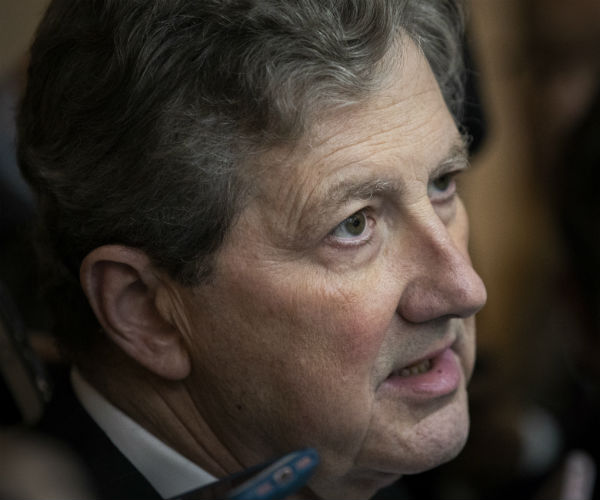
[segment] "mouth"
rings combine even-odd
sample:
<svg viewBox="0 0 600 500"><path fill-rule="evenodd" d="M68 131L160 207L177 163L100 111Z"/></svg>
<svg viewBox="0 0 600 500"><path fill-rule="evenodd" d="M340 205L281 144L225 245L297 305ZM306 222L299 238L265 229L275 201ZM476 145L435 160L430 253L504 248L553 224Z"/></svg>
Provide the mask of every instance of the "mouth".
<svg viewBox="0 0 600 500"><path fill-rule="evenodd" d="M459 358L450 345L410 364L394 370L383 383L384 387L402 395L426 399L443 396L454 392L458 388L462 378L462 370Z"/></svg>
<svg viewBox="0 0 600 500"><path fill-rule="evenodd" d="M422 361L401 369L395 371L389 376L393 376L408 377L413 376L425 373L431 369L433 362L433 358L429 359L426 359Z"/></svg>

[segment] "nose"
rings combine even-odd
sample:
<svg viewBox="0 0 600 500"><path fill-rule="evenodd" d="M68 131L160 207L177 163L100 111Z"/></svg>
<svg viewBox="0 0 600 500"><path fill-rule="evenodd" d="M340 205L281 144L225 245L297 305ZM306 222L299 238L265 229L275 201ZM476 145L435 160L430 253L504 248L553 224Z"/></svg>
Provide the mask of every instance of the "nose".
<svg viewBox="0 0 600 500"><path fill-rule="evenodd" d="M460 317L465 318L473 315L483 307L487 299L487 292L482 280L473 267L467 251L468 227L465 219L464 229L456 229L451 233L446 226L438 220L433 224L424 224L412 234L411 242L409 280L405 285L398 306L398 313L406 320L413 323L421 323L445 317Z"/></svg>

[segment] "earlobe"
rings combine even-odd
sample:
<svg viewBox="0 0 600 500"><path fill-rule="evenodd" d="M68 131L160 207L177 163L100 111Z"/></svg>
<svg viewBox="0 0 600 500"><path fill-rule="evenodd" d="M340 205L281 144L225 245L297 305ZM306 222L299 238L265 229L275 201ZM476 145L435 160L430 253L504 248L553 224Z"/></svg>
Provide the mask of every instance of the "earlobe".
<svg viewBox="0 0 600 500"><path fill-rule="evenodd" d="M156 298L163 284L158 278L152 263L145 253L136 249L118 245L107 245L95 249L84 258L80 270L80 278L83 289L95 314L108 337L130 357L152 372L164 378L178 380L186 378L190 371L190 359L183 337L177 328L157 305Z"/></svg>

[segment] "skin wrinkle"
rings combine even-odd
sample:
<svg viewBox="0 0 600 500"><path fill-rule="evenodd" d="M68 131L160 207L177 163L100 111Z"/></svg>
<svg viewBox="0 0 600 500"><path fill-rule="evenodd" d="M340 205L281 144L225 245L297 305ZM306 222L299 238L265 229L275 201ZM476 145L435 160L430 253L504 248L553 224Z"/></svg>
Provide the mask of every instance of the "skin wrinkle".
<svg viewBox="0 0 600 500"><path fill-rule="evenodd" d="M179 397L172 402L170 398L165 398L160 386L151 385L150 390L157 405L154 412L156 416L153 419L153 413L146 413L147 422L146 427L158 429L155 433L160 439L167 443L171 442L171 435L177 436L186 446L180 451L191 460L197 459L196 454L204 455L214 465L209 472L219 476L234 468L243 468L242 464L234 458L233 450L229 450L228 456L235 459L223 459L223 454L211 452L219 448L212 446L204 446L205 436L215 435L215 429L205 427L208 421L204 416L203 406L198 404L191 395L194 390L178 390ZM154 276L161 284L155 297L155 303L158 311L181 332L186 333L184 337L188 342L193 342L192 328L181 293L163 274L155 272ZM174 424L165 435L163 431L165 418ZM193 409L182 412L181 407L182 401ZM194 419L189 419L190 414ZM163 410L159 411L161 406Z"/></svg>
<svg viewBox="0 0 600 500"><path fill-rule="evenodd" d="M217 255L211 281L192 288L169 282L172 304L166 303L183 338L191 361L191 372L183 382L186 396L168 392L169 385L158 385L157 390L173 400L150 421L142 413L140 423L211 472L227 467L228 474L300 447L316 446L322 463L308 485L314 493L323 498L366 498L402 474L418 472L449 460L460 450L467 433L466 384L473 366L473 322L463 319L485 303L485 289L467 261L466 214L457 195L441 206L433 203L428 192L432 173L452 152L460 138L440 93L420 91L433 86L435 78L415 48L407 50L403 72L395 76L395 85L375 95L356 113L331 116L320 124L321 130L338 133L319 148L299 147L256 180L265 182L262 194L250 200L231 229ZM326 191L342 179L356 179L359 174L362 181L390 181L398 190L375 195L368 205L375 206L376 223L371 242L352 249L332 247L325 234L352 209L364 207L364 200L350 201L303 246L284 247L281 235L302 233L299 225ZM458 388L449 395L422 401L393 391L385 381L391 373L451 343L462 367ZM169 424L177 399L181 399L179 419L193 413L184 424L200 444L181 438L178 424ZM378 112L368 105L383 100L392 107L378 106ZM404 101L406 108L395 106L393 98ZM456 216L447 218L452 206L457 206ZM204 449L210 450L213 460L208 460ZM463 281L456 280L456 273L464 274ZM409 123L419 115L419 124Z"/></svg>
<svg viewBox="0 0 600 500"><path fill-rule="evenodd" d="M318 202L304 211L313 211L326 214L330 210L329 206L341 205L353 199L366 200L371 199L376 193L389 196L394 195L401 196L405 190L402 186L392 179L379 179L367 180L360 183L345 180L334 186L328 189ZM445 159L441 161L439 165L433 169L429 175L430 179L434 179L444 174L459 169L464 171L467 167L460 164L468 164L464 147L464 143L461 141L452 147ZM380 189L376 189L378 185L383 185Z"/></svg>
<svg viewBox="0 0 600 500"><path fill-rule="evenodd" d="M394 132L402 125L406 137L410 137L411 133L418 127L419 120L412 119L409 123L413 123L413 129L405 123L400 124L396 123L388 128L380 130L359 140L350 146L360 146L368 143L372 146L388 145L387 141L383 140L379 143L373 141L375 137L388 135L392 132ZM324 163L332 157L336 156L349 147L347 145L343 145L332 150L326 154L319 158L319 162ZM390 106L380 106L374 105L372 109L380 111L389 108L393 110L394 108L401 107L406 104L407 99L395 103ZM319 145L319 149L326 147L328 143L337 139L343 127L339 127L332 135L330 139ZM359 113L368 107L360 105L356 109L352 108L347 111L352 114ZM423 95L430 93L436 94L436 88L431 89L423 92ZM323 126L318 125L315 127L317 135L322 130ZM378 148L376 151L381 152Z"/></svg>
<svg viewBox="0 0 600 500"><path fill-rule="evenodd" d="M259 10L227 3L171 1L128 6L111 2L104 8L53 1L32 48L30 76L20 120L19 162L45 207L47 241L65 241L47 250L60 278L108 241L141 251L161 278L151 281L132 256L126 259L146 286L127 286L125 273L113 274L118 307L100 311L100 324L109 326L98 341L105 349L78 352L81 333L99 330L85 308L64 300L65 317L56 328L97 389L158 438L219 477L296 448L315 446L323 461L308 487L321 498L366 497L398 475L447 461L458 449L465 430L465 386L472 367L473 327L461 328L463 317L484 304L484 290L464 259L466 218L458 197L435 205L430 173L457 132L444 102L460 92L459 5L452 2L301 2L264 2ZM464 372L454 395L422 402L386 389L385 379L395 369L454 339ZM369 217L364 240L330 233L348 215L363 208ZM355 177L355 187L338 192L337 207L314 204L334 182ZM84 276L86 294L107 284ZM63 282L54 289L81 295L76 285ZM59 116L56 128L37 115ZM74 50L56 51L57 44L67 44ZM437 81L453 83L441 93ZM266 162L280 153L286 162Z"/></svg>
<svg viewBox="0 0 600 500"><path fill-rule="evenodd" d="M388 145L384 138L379 142L372 142L375 137L388 135L398 127L397 123L388 128L382 129L371 135L368 135L363 139L349 146L354 147L359 146L362 144L370 143L374 155L382 152L380 145ZM331 127L332 132L328 135L321 133L329 127L320 125L319 119L312 135L318 137L325 135L325 139L311 146L310 150L320 149L326 147L328 143L335 140L340 132L339 128ZM343 111L344 115L350 115L368 108L379 110L390 107L389 103L384 102L381 106L378 101L372 102L368 100L368 104L361 104L353 106ZM318 158L314 163L313 168L319 168L319 165L326 165L331 158L340 155L349 145L341 145ZM414 124L412 128L403 123L405 130L403 135L410 137L422 121L418 119L414 119L408 122ZM290 190L296 189L297 194L292 197L295 201L290 205L294 206L298 204L298 197L302 191L302 185L289 185ZM433 86L415 94L422 97L430 93L437 94L438 90L436 86ZM398 107L405 105L409 97L407 97L396 102L392 102L391 107L392 110ZM297 218L302 218L302 210L289 210L290 217L297 213ZM292 168L291 160L295 159L295 155L291 154L286 160L287 168ZM308 192L308 198L319 187L316 185ZM351 161L346 161L342 166L342 168L353 165ZM287 203L290 198L289 195L282 198ZM384 89L394 81L391 78L389 83L383 86ZM288 227L292 225L288 223Z"/></svg>
<svg viewBox="0 0 600 500"><path fill-rule="evenodd" d="M194 428L198 426L202 429L207 421L204 417L203 405L197 403L191 396L193 390L181 392L187 404L194 408L186 415L194 415L193 422L188 422L187 418L181 418L178 412L178 402L171 404L168 399L156 399L163 403L168 413L172 415L173 421L178 423L182 436L189 437L184 440L189 448L184 455L193 460L194 454L191 450L200 449L217 468L209 471L216 475L226 474L233 464L227 460L222 463L219 453L210 453L216 448L203 446L203 438L204 432L194 432ZM192 325L186 312L186 308L180 291L156 272L155 277L164 285L158 290L168 292L160 294L160 298L156 298L157 309L167 315L169 321L176 325L180 332L186 332L185 338L189 343L194 341ZM244 468L240 462L234 461L233 467ZM216 434L215 429L209 429L208 435ZM236 457L232 450L228 450L229 457ZM161 428L161 422L157 421L154 426ZM155 393L159 396L160 392L155 389ZM162 305L164 300L169 305ZM188 439L194 444L189 443Z"/></svg>
<svg viewBox="0 0 600 500"><path fill-rule="evenodd" d="M294 201L291 205L293 209L289 211L290 218L286 220L286 224L279 230L285 238L289 233L304 238L320 226L324 226L324 221L334 207L341 206L353 199L358 200L367 200L373 197L376 193L382 197L390 198L394 195L401 196L404 189L394 179L377 178L358 181L344 179L340 183L328 188L324 194L319 194L321 187L318 183L303 197L307 199L317 198L317 202L306 202L305 208L296 208L300 203L299 198L305 185L291 185L289 189L295 191ZM457 170L465 170L468 165L465 149L464 138L459 138L451 148L449 152L429 174L430 179L434 179L445 173ZM284 245L292 248L300 245L296 238L288 238ZM341 169L347 169L352 163L342 165ZM289 193L281 199L289 200L291 196ZM386 186L379 190L375 189L378 184ZM309 217L308 214L317 214L317 217ZM302 221L312 221L308 224L303 224ZM365 165L365 161L361 159L360 163ZM295 230L289 231L290 226Z"/></svg>
<svg viewBox="0 0 600 500"><path fill-rule="evenodd" d="M86 377L107 394L122 391L123 381L142 375L149 383L144 393L128 391L128 397L120 399L114 404L127 414L131 414L135 408L143 406L149 410L140 415L139 423L167 445L175 440L180 442L179 451L190 460L211 464L205 468L210 472L217 475L241 467L241 463L231 460L234 454L224 459L224 455L211 452L220 449L220 443L207 441L207 437L213 436L212 430L206 426L206 421L202 418L201 407L194 404L191 397L192 391L187 391L182 387L159 378L137 366L123 364L123 354L112 345L107 345L102 348L109 351L96 354L111 358L115 364L119 364L121 376L117 379L113 377L97 377L95 372L87 370L87 366L83 363L79 368ZM189 415L195 415L191 421ZM164 422L169 422L168 427ZM195 432L191 429L195 426Z"/></svg>
<svg viewBox="0 0 600 500"><path fill-rule="evenodd" d="M290 190L295 189L297 194L293 196L288 195L280 199L285 200L284 205L280 208L285 208L289 202L290 198L294 200L288 213L291 220L297 220L302 218L304 211L297 208L298 203L298 197L302 191L304 183L300 184L290 185ZM342 154L348 147L348 145L342 145L319 157L313 164L312 168L319 168L319 165L326 165L331 158ZM367 136L364 140L359 141L355 144L351 144L350 147L354 147L371 142L373 137L389 135L390 132L395 130L398 125L392 127ZM315 184L305 197L310 198L319 185ZM381 154L382 150L375 145L371 145L374 154ZM346 162L340 162L341 165L340 169L353 165L351 161ZM410 123L414 123L416 129L423 120L411 120ZM333 139L329 139L321 144L321 147L324 147ZM409 128L405 135L410 136L413 129ZM391 108L395 108L403 103L396 103ZM432 91L422 92L422 96L426 94ZM326 127L317 127L317 135L320 128L321 129ZM384 138L381 142L385 142ZM337 137L334 134L333 138Z"/></svg>
<svg viewBox="0 0 600 500"><path fill-rule="evenodd" d="M205 425L205 419L202 418L203 414L202 405L197 405L189 393L182 394L187 404L192 408L188 412L197 416L193 421L179 416L181 413L179 400L172 404L166 399L162 399L168 414L172 416L177 425L176 431L179 438L183 437L186 444L186 450L184 450L184 455L193 461L197 450L201 450L215 466L209 472L216 475L226 474L232 467L243 468L243 465L237 461L223 460L223 455L219 453L214 453L215 447L205 446L203 436L206 436L206 432L198 432L198 426L202 429ZM164 417L164 413L160 412L154 427L161 427ZM236 457L232 450L228 450L229 457ZM214 428L207 429L209 435L214 433Z"/></svg>

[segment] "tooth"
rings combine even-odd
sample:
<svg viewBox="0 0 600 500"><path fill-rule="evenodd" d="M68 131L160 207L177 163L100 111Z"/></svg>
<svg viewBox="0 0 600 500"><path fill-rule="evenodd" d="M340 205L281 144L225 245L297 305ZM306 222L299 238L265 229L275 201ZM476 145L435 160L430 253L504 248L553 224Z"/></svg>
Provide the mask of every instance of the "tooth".
<svg viewBox="0 0 600 500"><path fill-rule="evenodd" d="M432 364L431 360L427 359L419 363L402 369L394 373L398 376L407 377L422 374L430 370Z"/></svg>

